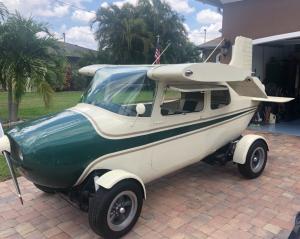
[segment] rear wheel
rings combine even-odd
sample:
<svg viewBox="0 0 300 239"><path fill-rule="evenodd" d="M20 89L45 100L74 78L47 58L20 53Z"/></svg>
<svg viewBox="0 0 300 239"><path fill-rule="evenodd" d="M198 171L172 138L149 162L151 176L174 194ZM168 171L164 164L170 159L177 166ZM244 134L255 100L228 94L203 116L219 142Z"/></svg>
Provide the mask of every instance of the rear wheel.
<svg viewBox="0 0 300 239"><path fill-rule="evenodd" d="M267 161L267 146L265 142L263 140L259 139L254 142L249 149L246 157L246 161L245 164L238 164L238 167L240 174L249 179L253 179L259 177L262 173L264 171Z"/></svg>
<svg viewBox="0 0 300 239"><path fill-rule="evenodd" d="M130 231L137 221L142 209L143 201L143 191L141 187L138 183L133 180L126 180L118 183L112 188L108 190L103 188L99 188L94 197L90 199L89 208L89 221L90 225L94 232L103 237L111 239L118 238L122 237Z"/></svg>
<svg viewBox="0 0 300 239"><path fill-rule="evenodd" d="M42 185L34 184L38 189L48 194L54 194L55 192L55 190L54 189L43 186Z"/></svg>

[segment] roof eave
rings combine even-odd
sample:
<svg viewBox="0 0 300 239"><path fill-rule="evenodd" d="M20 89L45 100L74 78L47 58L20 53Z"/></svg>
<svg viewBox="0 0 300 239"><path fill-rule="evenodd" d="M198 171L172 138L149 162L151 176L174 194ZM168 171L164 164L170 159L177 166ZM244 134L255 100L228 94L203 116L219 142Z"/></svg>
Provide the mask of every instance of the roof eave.
<svg viewBox="0 0 300 239"><path fill-rule="evenodd" d="M198 1L212 5L217 7L221 9L223 8L225 4L235 3L236 2L241 2L245 0L198 0Z"/></svg>
<svg viewBox="0 0 300 239"><path fill-rule="evenodd" d="M198 1L208 4L215 6L219 8L223 8L224 4L219 0L198 0Z"/></svg>

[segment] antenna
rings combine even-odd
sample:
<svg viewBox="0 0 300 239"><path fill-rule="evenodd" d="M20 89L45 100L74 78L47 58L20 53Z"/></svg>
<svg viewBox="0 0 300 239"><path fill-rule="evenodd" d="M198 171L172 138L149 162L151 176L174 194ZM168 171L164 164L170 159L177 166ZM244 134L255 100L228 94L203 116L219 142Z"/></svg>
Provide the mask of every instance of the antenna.
<svg viewBox="0 0 300 239"><path fill-rule="evenodd" d="M167 51L171 44L170 42L169 42L165 49L163 51L160 55L159 58L158 58L151 64L154 65L158 60L159 59L160 59L163 54Z"/></svg>
<svg viewBox="0 0 300 239"><path fill-rule="evenodd" d="M220 42L211 53L206 59L204 62L205 63L209 60L214 53L224 41L226 39L223 38L221 42L220 40Z"/></svg>

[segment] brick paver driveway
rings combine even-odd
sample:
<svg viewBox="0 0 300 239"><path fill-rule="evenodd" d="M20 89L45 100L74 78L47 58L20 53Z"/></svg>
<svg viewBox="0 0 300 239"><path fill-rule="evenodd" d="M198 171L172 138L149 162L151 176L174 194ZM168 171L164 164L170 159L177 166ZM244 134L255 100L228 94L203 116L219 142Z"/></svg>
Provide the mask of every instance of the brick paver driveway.
<svg viewBox="0 0 300 239"><path fill-rule="evenodd" d="M300 208L300 138L281 135L266 134L270 145L269 163L263 176L255 180L246 180L240 177L236 167L230 163L226 166L211 166L201 162L155 182L148 186L148 197L145 202L140 220L127 238L147 238L151 239L166 238L208 238L223 239L228 238L232 239L255 238L287 238L289 232L292 227L294 215ZM22 207L13 193L14 189L11 181L0 183L0 238L98 238L89 228L86 214L71 206L58 195L47 195L39 191L29 182L22 178L20 178L21 186L26 204Z"/></svg>

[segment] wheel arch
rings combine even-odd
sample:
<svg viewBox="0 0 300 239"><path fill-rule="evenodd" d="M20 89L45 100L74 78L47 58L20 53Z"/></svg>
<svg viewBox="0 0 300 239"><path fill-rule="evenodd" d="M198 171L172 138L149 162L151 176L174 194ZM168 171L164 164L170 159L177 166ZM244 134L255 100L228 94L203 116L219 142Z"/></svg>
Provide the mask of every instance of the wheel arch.
<svg viewBox="0 0 300 239"><path fill-rule="evenodd" d="M240 164L245 164L246 162L246 158L249 150L252 144L258 140L260 140L264 142L266 146L268 151L269 151L269 147L268 146L267 141L264 137L259 135L250 134L242 137L236 144L233 157L233 162Z"/></svg>
<svg viewBox="0 0 300 239"><path fill-rule="evenodd" d="M135 180L141 187L143 191L144 197L145 200L146 198L146 189L144 184L141 178L134 174L120 169L115 169L117 170L112 170L105 173L101 176L95 181L96 184L106 189L110 189L118 183L124 180L129 179Z"/></svg>

